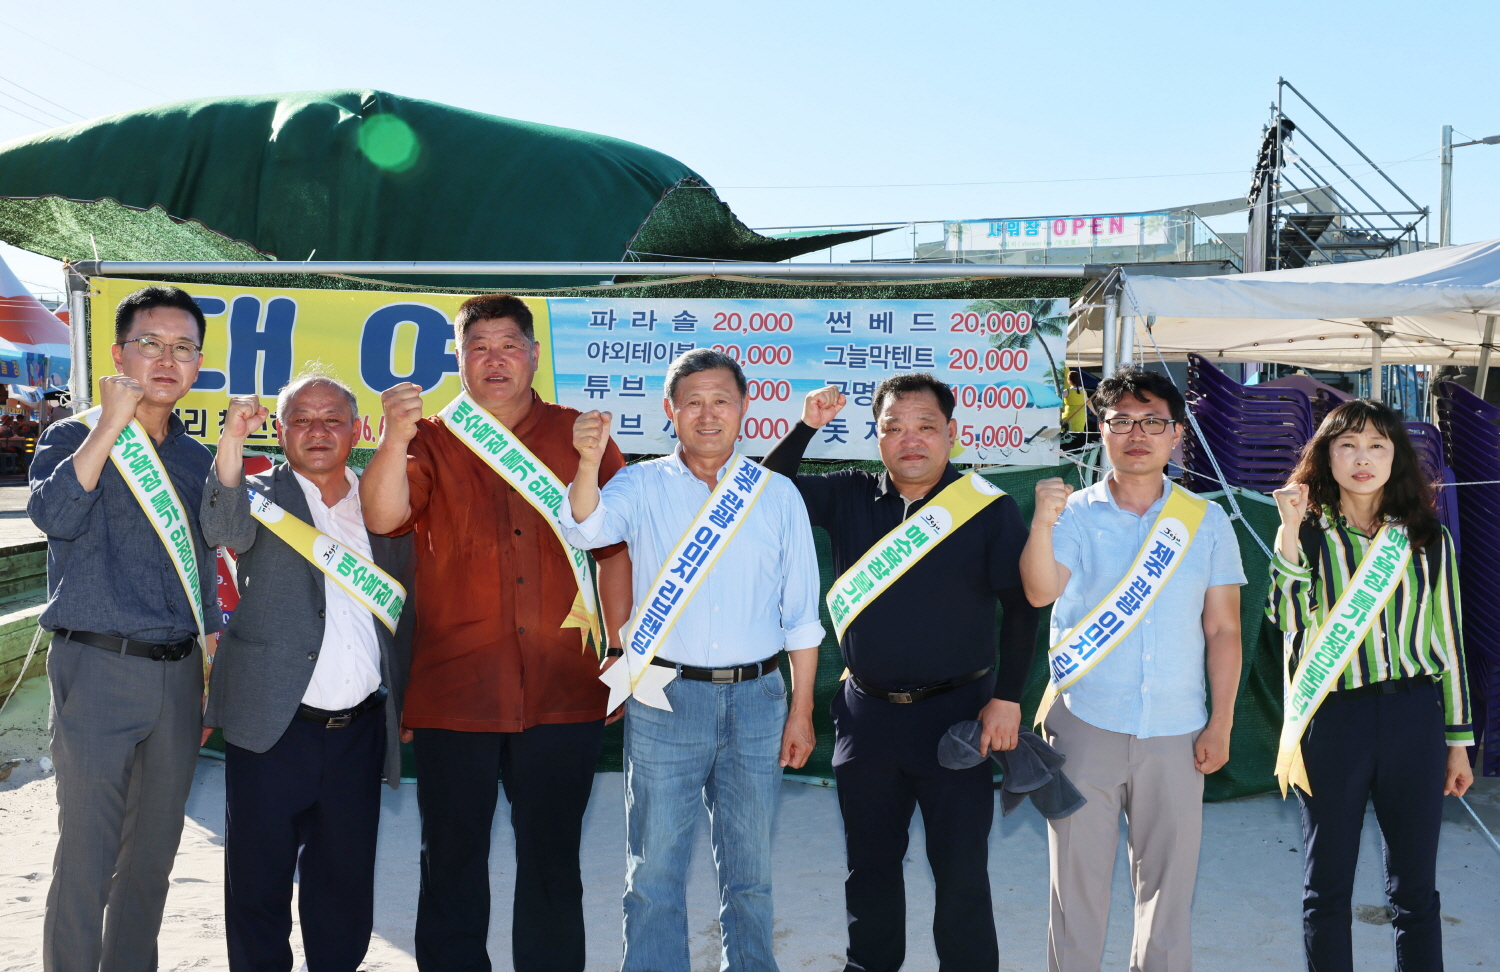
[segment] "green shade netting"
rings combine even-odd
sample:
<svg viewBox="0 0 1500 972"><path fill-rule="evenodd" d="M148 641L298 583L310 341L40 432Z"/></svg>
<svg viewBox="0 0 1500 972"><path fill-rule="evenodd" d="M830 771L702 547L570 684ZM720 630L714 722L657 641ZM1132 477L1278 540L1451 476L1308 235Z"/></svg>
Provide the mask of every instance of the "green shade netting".
<svg viewBox="0 0 1500 972"><path fill-rule="evenodd" d="M640 251L671 257L774 261L872 235L868 230L790 240L765 238L745 227L698 174L669 156L620 139L495 116L373 90L337 90L175 102L67 126L0 145L0 240L59 260L305 260L314 253L319 260L618 261ZM567 281L544 278L394 277L396 283L472 289L556 286ZM270 272L262 279L230 278L243 285L362 286L333 278L279 278Z"/></svg>

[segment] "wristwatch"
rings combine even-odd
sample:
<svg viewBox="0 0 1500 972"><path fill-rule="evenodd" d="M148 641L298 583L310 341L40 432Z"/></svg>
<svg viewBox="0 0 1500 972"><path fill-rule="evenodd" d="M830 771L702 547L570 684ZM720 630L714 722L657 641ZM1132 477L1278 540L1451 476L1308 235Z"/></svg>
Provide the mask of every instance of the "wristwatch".
<svg viewBox="0 0 1500 972"><path fill-rule="evenodd" d="M607 647L605 651L605 657L619 657L624 655L624 649L621 647Z"/></svg>

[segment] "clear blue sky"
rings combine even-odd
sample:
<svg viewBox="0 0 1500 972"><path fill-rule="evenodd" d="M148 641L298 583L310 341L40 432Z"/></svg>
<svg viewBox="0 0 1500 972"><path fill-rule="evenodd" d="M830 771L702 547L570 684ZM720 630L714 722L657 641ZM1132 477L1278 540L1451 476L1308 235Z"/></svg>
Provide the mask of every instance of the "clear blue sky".
<svg viewBox="0 0 1500 972"><path fill-rule="evenodd" d="M322 0L225 4L163 0L0 1L0 106L33 115L42 125L0 109L0 142L57 124L7 93L72 121L182 98L338 87L371 87L502 115L614 135L672 154L704 175L750 226L1118 211L1188 204L1243 195L1278 74L1290 79L1379 163L1396 162L1390 174L1421 203L1437 206L1439 127L1447 122L1473 138L1500 133L1500 81L1494 54L1500 5L1490 2L1192 3L831 2L695 3L330 2ZM1500 237L1500 146L1473 146L1456 152L1454 242ZM24 278L41 283L56 281L46 264L2 251ZM42 46L16 28L79 58Z"/></svg>

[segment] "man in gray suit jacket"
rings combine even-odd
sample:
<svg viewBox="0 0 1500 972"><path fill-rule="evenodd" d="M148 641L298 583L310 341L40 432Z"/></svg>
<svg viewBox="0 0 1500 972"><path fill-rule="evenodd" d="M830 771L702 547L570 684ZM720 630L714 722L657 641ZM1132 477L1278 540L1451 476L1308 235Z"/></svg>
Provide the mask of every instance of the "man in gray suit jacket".
<svg viewBox="0 0 1500 972"><path fill-rule="evenodd" d="M204 488L199 520L208 542L236 550L240 602L220 640L204 724L223 728L226 745L226 935L232 972L292 968L290 904L294 872L300 883L299 908L307 967L322 972L355 972L367 951L373 920L373 880L382 775L393 789L400 781L399 719L410 654L413 608L387 600L385 618L253 515L242 469L244 440L269 417L255 398L231 398L213 471ZM325 375L305 375L291 381L278 397L278 434L288 462L248 480L248 488L409 588L410 538L381 537L365 531L356 477L345 465L353 443L357 402L347 386Z"/></svg>

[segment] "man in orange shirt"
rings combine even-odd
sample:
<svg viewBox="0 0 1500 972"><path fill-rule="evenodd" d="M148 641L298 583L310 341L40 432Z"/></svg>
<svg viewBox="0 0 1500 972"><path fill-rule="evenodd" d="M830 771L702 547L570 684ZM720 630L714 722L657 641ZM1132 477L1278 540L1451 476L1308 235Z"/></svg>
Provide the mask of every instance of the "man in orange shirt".
<svg viewBox="0 0 1500 972"><path fill-rule="evenodd" d="M512 936L516 971L582 972L585 955L579 844L606 715L607 688L599 680L599 658L574 627L560 627L583 601L573 563L543 512L535 473L549 474L565 489L576 473L579 458L571 443L576 410L543 401L531 390L539 353L528 306L514 296L484 295L465 302L454 321L466 416L422 418L421 388L401 383L383 393L385 429L360 485L366 523L371 532L396 535L414 531L416 627L402 725L414 735L422 829L421 882L414 947L419 968L427 972L491 968L485 946L489 925L488 840L500 782L511 805L517 869ZM595 551L605 630L616 633L630 609L630 567L623 544ZM480 442L517 441L530 455L510 466L532 471L527 487L516 489ZM612 444L601 471L612 476L624 463ZM473 439L475 424L485 427L488 438Z"/></svg>

